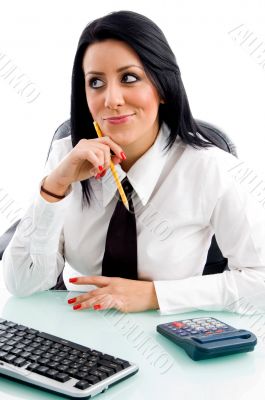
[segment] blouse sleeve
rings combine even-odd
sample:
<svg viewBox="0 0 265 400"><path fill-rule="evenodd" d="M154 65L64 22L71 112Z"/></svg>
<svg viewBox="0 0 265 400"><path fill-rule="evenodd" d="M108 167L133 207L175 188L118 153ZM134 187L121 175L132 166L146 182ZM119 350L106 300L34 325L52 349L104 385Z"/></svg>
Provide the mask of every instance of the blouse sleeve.
<svg viewBox="0 0 265 400"><path fill-rule="evenodd" d="M224 257L228 258L228 269L220 274L190 277L185 279L169 281L160 281L154 282L161 313L168 313L184 312L197 309L206 310L225 310L249 314L264 313L265 309L265 211L261 204L241 183L219 170L213 178L221 180L219 193L213 193L205 197L205 208L209 214L210 225L212 226L219 247Z"/></svg>
<svg viewBox="0 0 265 400"><path fill-rule="evenodd" d="M14 235L4 253L3 258L3 268L5 284L11 293L18 296L26 296L38 291L46 290L55 286L58 277L64 267L64 239L63 232L64 216L68 209L71 196L71 188L65 198L55 203L48 203L40 194L40 185L39 185L32 203L21 220ZM46 165L43 177L47 176L55 167L67 151L64 139L55 142Z"/></svg>

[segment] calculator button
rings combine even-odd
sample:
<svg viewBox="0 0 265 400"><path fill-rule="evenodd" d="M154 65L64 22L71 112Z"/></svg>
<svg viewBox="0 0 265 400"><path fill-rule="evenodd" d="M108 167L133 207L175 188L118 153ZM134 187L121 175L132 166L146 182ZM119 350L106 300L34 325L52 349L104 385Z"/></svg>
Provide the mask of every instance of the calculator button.
<svg viewBox="0 0 265 400"><path fill-rule="evenodd" d="M180 328L181 328L185 325L181 322L174 322L172 323L175 327Z"/></svg>
<svg viewBox="0 0 265 400"><path fill-rule="evenodd" d="M200 322L201 321L202 322L206 320L208 318L206 318L200 317L202 318L198 318L191 320L193 321Z"/></svg>

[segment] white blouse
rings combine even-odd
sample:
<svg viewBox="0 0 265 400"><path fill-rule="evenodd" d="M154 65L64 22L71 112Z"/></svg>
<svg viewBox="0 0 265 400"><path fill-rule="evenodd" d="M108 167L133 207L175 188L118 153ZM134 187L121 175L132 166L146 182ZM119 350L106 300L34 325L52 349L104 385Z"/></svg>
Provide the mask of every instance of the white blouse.
<svg viewBox="0 0 265 400"><path fill-rule="evenodd" d="M216 147L199 150L184 144L179 138L169 151L164 150L169 132L167 125L163 124L154 144L128 171L127 176L135 190L134 203L137 225L138 255L138 276L140 280L153 280L161 313L179 313L197 309L206 310L226 310L245 312L251 308L253 312L265 312L265 213L262 207L235 178L232 171L240 161L232 155ZM82 209L81 197L81 186L79 182L72 184L69 194L62 200L52 204L43 199L38 188L33 202L22 219L3 257L4 276L7 287L12 294L24 296L53 287L66 262L80 275L101 275L102 262L108 225L117 201L117 190L110 170L101 180L90 179L92 189L90 206ZM224 257L228 258L228 269L220 274L202 275L213 233ZM44 173L45 177L72 148L71 138L68 137L54 142ZM127 175L118 165L117 170L121 180Z"/></svg>

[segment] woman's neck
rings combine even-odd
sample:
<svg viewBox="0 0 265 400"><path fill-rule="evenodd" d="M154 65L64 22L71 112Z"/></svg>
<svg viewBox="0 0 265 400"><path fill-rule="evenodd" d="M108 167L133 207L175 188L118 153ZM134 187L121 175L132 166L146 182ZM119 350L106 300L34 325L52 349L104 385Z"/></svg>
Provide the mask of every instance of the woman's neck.
<svg viewBox="0 0 265 400"><path fill-rule="evenodd" d="M153 134L149 136L143 136L141 139L134 142L127 146L124 146L124 151L126 155L126 160L122 161L121 165L122 169L126 172L128 172L130 168L134 165L135 162L145 154L154 143L157 137L159 130L159 126L157 126L157 127Z"/></svg>

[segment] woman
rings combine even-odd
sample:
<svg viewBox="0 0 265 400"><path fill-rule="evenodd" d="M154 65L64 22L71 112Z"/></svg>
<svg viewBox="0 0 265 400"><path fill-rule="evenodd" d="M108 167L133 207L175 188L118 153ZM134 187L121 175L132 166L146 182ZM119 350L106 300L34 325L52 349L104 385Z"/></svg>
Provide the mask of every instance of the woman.
<svg viewBox="0 0 265 400"><path fill-rule="evenodd" d="M23 219L3 257L6 286L12 293L22 296L54 287L66 261L81 275L70 279L82 291L82 285L93 285L97 287L68 301L75 310L115 307L125 312L158 309L166 314L198 309L226 309L242 311L241 299L254 305L257 310L265 308L265 223L265 219L258 207L228 171L238 162L235 157L214 146L203 138L192 116L175 58L162 32L152 21L134 12L122 11L112 13L89 24L80 37L73 67L71 109L71 136L55 142L46 167L45 176L34 202ZM121 181L127 178L134 190L132 198L134 210L123 215L132 219L135 215L137 243L127 237L127 230L121 233L125 225L119 222L113 232L107 236L111 218L115 212L118 196L110 169L110 159L115 163ZM213 233L223 254L228 260L228 269L222 274L201 276ZM121 249L125 249L123 263L115 268L115 258L108 260ZM92 122L97 120L104 137L98 138ZM30 235L23 233L23 221L31 221ZM109 244L115 232L120 235L118 241Z"/></svg>

